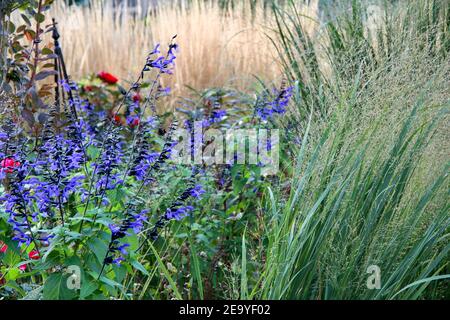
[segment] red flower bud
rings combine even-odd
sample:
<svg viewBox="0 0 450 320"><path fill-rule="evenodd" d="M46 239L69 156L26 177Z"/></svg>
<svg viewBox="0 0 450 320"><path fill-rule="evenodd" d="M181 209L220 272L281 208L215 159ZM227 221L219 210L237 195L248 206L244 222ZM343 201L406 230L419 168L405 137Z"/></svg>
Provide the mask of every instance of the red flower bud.
<svg viewBox="0 0 450 320"><path fill-rule="evenodd" d="M98 77L105 82L109 84L113 84L117 83L119 79L113 75L104 71L102 71L98 73Z"/></svg>
<svg viewBox="0 0 450 320"><path fill-rule="evenodd" d="M141 95L138 93L136 93L133 97L133 101L136 102L140 102L142 99Z"/></svg>
<svg viewBox="0 0 450 320"><path fill-rule="evenodd" d="M27 266L25 265L27 264L23 264L19 266L19 270L24 271L25 271Z"/></svg>
<svg viewBox="0 0 450 320"><path fill-rule="evenodd" d="M39 254L37 250L33 250L31 251L30 251L28 255L30 259L34 260L38 260L40 258Z"/></svg>
<svg viewBox="0 0 450 320"><path fill-rule="evenodd" d="M121 115L115 114L113 118L114 123L118 125L120 125L122 122L122 120L120 116Z"/></svg>
<svg viewBox="0 0 450 320"><path fill-rule="evenodd" d="M85 85L87 86L84 86L84 90L87 92L91 92L93 89L93 87L89 85Z"/></svg>
<svg viewBox="0 0 450 320"><path fill-rule="evenodd" d="M6 252L8 248L8 244L7 246L4 242L0 241L0 253L6 253Z"/></svg>
<svg viewBox="0 0 450 320"><path fill-rule="evenodd" d="M134 127L138 126L140 122L139 118L135 118L131 121L130 126L133 127Z"/></svg>
<svg viewBox="0 0 450 320"><path fill-rule="evenodd" d="M0 171L4 171L8 173L12 173L14 168L18 167L20 166L20 162L16 162L13 158L4 158L0 163L0 167L1 167Z"/></svg>

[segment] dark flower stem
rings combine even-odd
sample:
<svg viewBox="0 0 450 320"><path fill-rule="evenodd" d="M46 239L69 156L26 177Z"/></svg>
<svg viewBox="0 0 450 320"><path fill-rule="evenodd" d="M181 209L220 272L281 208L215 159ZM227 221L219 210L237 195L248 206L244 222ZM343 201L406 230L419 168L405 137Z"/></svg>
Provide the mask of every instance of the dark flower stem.
<svg viewBox="0 0 450 320"><path fill-rule="evenodd" d="M37 19L36 24L36 31L34 39L33 38L34 52L33 69L31 74L30 79L28 86L28 89L32 87L34 83L39 59L39 44L41 40L40 39L40 32L41 28L40 27L40 23L39 19ZM39 0L38 2L37 15L41 14L42 8L42 0Z"/></svg>
<svg viewBox="0 0 450 320"><path fill-rule="evenodd" d="M163 72L161 69L158 69L158 72L153 82L150 90L146 98L142 109L138 116L139 119L142 119L143 115L144 115L147 108L150 104L150 106L154 115L157 111L154 109L154 105L156 102L156 93L154 93L154 90L157 89L157 84L159 84L159 80ZM138 134L141 127L142 121L139 122L133 135L133 140L130 148L133 150L136 143ZM123 180L125 180L129 173L133 162L135 158L131 155L124 173ZM175 37L173 37L172 42L169 46L169 49L165 55L165 59L169 58L170 50L171 46L173 45L173 41Z"/></svg>

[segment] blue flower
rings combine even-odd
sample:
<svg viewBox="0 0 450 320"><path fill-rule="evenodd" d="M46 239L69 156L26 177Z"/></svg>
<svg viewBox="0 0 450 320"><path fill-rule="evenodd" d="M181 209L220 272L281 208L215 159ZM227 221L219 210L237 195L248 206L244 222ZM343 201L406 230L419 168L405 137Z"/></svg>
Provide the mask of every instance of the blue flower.
<svg viewBox="0 0 450 320"><path fill-rule="evenodd" d="M128 253L126 250L130 245L127 243L120 243L120 239L130 235L129 230L133 230L134 233L137 234L143 229L144 224L147 220L148 210L141 210L140 212L136 212L136 205L131 205L127 208L124 220L118 225L114 224L109 224L109 228L111 232L111 239L106 256L104 262L105 264L109 264L113 263L120 264Z"/></svg>
<svg viewBox="0 0 450 320"><path fill-rule="evenodd" d="M100 200L105 201L104 195L106 191L114 189L118 185L123 183L117 170L121 164L123 155L122 148L122 144L118 134L118 129L114 128L107 133L105 138L103 152L97 162L93 163L94 169L97 176L96 186L97 190L97 195L100 195Z"/></svg>
<svg viewBox="0 0 450 320"><path fill-rule="evenodd" d="M201 195L205 193L205 191L201 185L196 185L194 188L190 189L189 194L190 192L191 197L198 198L200 198Z"/></svg>
<svg viewBox="0 0 450 320"><path fill-rule="evenodd" d="M135 176L137 180L142 181L146 178L147 174L151 168L154 163L159 160L159 153L155 152L152 152L151 147L150 140L153 134L153 130L155 126L155 118L149 118L146 122L142 122L138 132L136 136L136 140L137 140L135 149L132 152L133 164L130 173L131 176ZM145 181L146 184L149 181Z"/></svg>
<svg viewBox="0 0 450 320"><path fill-rule="evenodd" d="M36 240L32 232L32 228L37 219L37 213L30 211L36 198L32 193L32 181L27 180L27 176L30 169L28 161L17 153L14 157L16 159L20 159L21 167L17 168L14 175L10 177L9 186L9 192L3 195L0 200L3 204L5 211L9 216L7 221L12 227L14 235L12 239L20 244L30 245L35 240Z"/></svg>
<svg viewBox="0 0 450 320"><path fill-rule="evenodd" d="M271 118L275 114L284 114L291 98L293 94L293 86L278 90L274 90L273 95L268 95L267 93L262 96L258 97L255 107L255 112L258 117L263 120L267 120Z"/></svg>
<svg viewBox="0 0 450 320"><path fill-rule="evenodd" d="M162 228L168 221L173 220L180 220L189 215L194 209L194 207L190 205L186 205L185 203L190 197L194 198L199 199L202 194L205 193L201 185L196 185L187 188L172 204L171 206L167 208L165 214L160 217L156 222L153 228L150 233L150 237L155 241L158 237L158 229ZM193 172L193 176L198 172L194 168Z"/></svg>
<svg viewBox="0 0 450 320"><path fill-rule="evenodd" d="M175 53L179 45L173 43L169 45L168 51L166 56L159 56L153 59L153 55L157 55L160 53L159 48L159 43L155 48L150 54L147 59L146 66L143 71L148 71L152 68L154 69L158 69L160 73L165 74L172 74L172 70L174 66L174 62L176 58Z"/></svg>
<svg viewBox="0 0 450 320"><path fill-rule="evenodd" d="M178 221L185 217L189 215L189 213L193 211L195 207L188 205L185 206L183 206L176 208L168 208L165 215L167 219L172 220L170 219L174 219Z"/></svg>
<svg viewBox="0 0 450 320"><path fill-rule="evenodd" d="M63 79L59 81L61 82L60 83L64 91L67 92L71 91L72 88L71 87L67 81L65 80L67 79Z"/></svg>
<svg viewBox="0 0 450 320"><path fill-rule="evenodd" d="M122 255L126 255L129 253L126 250L126 248L130 247L130 244L126 243L123 244L117 247L117 249Z"/></svg>

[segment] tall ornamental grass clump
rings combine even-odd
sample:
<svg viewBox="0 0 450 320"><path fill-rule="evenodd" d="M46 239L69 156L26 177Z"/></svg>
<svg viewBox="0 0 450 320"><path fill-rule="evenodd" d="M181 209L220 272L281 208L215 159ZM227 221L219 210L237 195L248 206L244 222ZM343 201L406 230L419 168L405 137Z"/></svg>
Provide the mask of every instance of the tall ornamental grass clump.
<svg viewBox="0 0 450 320"><path fill-rule="evenodd" d="M426 186L417 185L414 177L424 156L424 151L443 116L442 112L448 112L448 105L442 106L441 113L431 120L415 125L423 108L423 100L419 100L401 125L401 129L393 143L372 146L379 123L368 127L345 154L341 154L348 124L330 125L318 141L310 142L305 138L295 163L296 171L302 174L292 176L290 192L287 196L276 190L269 189L266 196L267 219L266 226L267 235L266 263L259 282L253 293L260 298L277 299L416 299L424 296L425 289L435 280L445 281L450 275L445 274L448 262L448 250L449 204L445 196L447 192L449 164L443 165ZM381 290L370 290L366 287L367 267L377 265L381 271ZM351 101L347 101L346 110L352 109ZM381 156L387 148L387 157Z"/></svg>
<svg viewBox="0 0 450 320"><path fill-rule="evenodd" d="M325 25L319 41L304 34L292 1L290 9L273 7L278 23L278 35L273 38L279 49L287 74L300 81L301 89L296 101L298 122L304 129L302 145L292 160L290 173L287 177L289 188L268 188L262 205L266 212L264 240L266 244L262 254L265 263L260 275L245 292L247 297L269 299L404 299L443 298L448 296L449 267L448 262L450 221L448 195L449 178L448 139L449 84L448 39L448 2L432 1L416 1L381 7L381 22L373 37L364 17L367 7L353 0L350 4L351 14L343 13ZM380 271L380 287L374 289L366 284L375 267Z"/></svg>

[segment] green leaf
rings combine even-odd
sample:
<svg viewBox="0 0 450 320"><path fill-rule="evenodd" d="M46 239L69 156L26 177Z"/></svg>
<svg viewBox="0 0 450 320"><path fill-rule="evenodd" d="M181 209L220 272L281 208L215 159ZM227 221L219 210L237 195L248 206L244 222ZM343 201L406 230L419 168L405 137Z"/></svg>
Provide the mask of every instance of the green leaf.
<svg viewBox="0 0 450 320"><path fill-rule="evenodd" d="M97 278L102 266L102 264L103 261L100 263L93 253L87 253L83 258L86 264L87 270L91 270L96 273L97 273Z"/></svg>
<svg viewBox="0 0 450 320"><path fill-rule="evenodd" d="M148 242L149 245L157 260L159 268L165 276L169 283L177 299L182 300L182 297L175 282L172 278L164 263L161 259L161 258L151 242Z"/></svg>
<svg viewBox="0 0 450 320"><path fill-rule="evenodd" d="M53 267L59 264L61 259L61 254L58 250L54 250L48 253L45 254L45 258L43 258L41 263L40 263L36 266L33 268L40 270L45 270Z"/></svg>
<svg viewBox="0 0 450 320"><path fill-rule="evenodd" d="M406 286L399 291L394 295L393 294L392 299L402 292L412 287L425 283L429 283L433 281L448 279L450 278L450 274L444 274L446 275L442 275L434 276L423 279L418 280Z"/></svg>
<svg viewBox="0 0 450 320"><path fill-rule="evenodd" d="M241 282L240 295L240 299L243 300L248 299L247 269L247 256L246 243L245 234L246 230L244 230L244 232L242 236L242 243L241 264Z"/></svg>
<svg viewBox="0 0 450 320"><path fill-rule="evenodd" d="M109 286L113 288L117 288L122 289L123 287L123 285L113 280L106 277L107 276L101 275L103 276L100 276L99 280L108 286ZM93 278L97 279L98 277L98 273L94 271L90 271L88 272Z"/></svg>
<svg viewBox="0 0 450 320"><path fill-rule="evenodd" d="M123 281L126 276L127 272L127 269L123 264L119 265L114 265L116 264L112 265L112 268L114 272L114 279L119 283Z"/></svg>
<svg viewBox="0 0 450 320"><path fill-rule="evenodd" d="M100 154L100 149L96 147L92 146L89 146L87 149L87 153L89 157L89 158L94 159L96 159Z"/></svg>
<svg viewBox="0 0 450 320"><path fill-rule="evenodd" d="M20 273L19 269L15 268L12 268L6 273L5 278L8 282L11 281L13 281L19 278L20 274Z"/></svg>
<svg viewBox="0 0 450 320"><path fill-rule="evenodd" d="M46 48L43 48L41 52L43 52L41 53L45 55L52 54L53 54L53 52L50 48L44 47Z"/></svg>
<svg viewBox="0 0 450 320"><path fill-rule="evenodd" d="M37 22L41 23L45 21L45 15L41 13L36 13L34 17Z"/></svg>
<svg viewBox="0 0 450 320"><path fill-rule="evenodd" d="M95 255L100 263L102 264L106 255L108 248L106 243L97 238L93 239L90 239L87 243L87 244L89 248Z"/></svg>
<svg viewBox="0 0 450 320"><path fill-rule="evenodd" d="M138 261L134 259L131 261L131 265L135 268L142 272L143 274L148 276L149 274L148 272L142 264Z"/></svg>
<svg viewBox="0 0 450 320"><path fill-rule="evenodd" d="M67 285L67 281L68 277L67 275L63 275L59 273L54 273L49 276L45 281L43 293L44 299L49 300L66 300L73 299L76 295L76 290L70 290Z"/></svg>
<svg viewBox="0 0 450 320"><path fill-rule="evenodd" d="M140 245L139 243L139 239L137 235L133 233L134 234L132 234L124 239L124 242L130 244L129 251L130 249L130 252L134 251L138 249Z"/></svg>
<svg viewBox="0 0 450 320"><path fill-rule="evenodd" d="M200 264L197 253L195 247L195 242L191 239L190 238L191 257L193 264L193 275L197 282L198 290L200 299L202 300L204 299L203 288L203 280L201 274L200 268Z"/></svg>
<svg viewBox="0 0 450 320"><path fill-rule="evenodd" d="M2 259L0 259L3 263L4 264L10 267L12 267L18 264L21 260L19 253L18 253L13 250L11 250L11 246L9 246L7 251L6 254L2 254L4 255Z"/></svg>
<svg viewBox="0 0 450 320"><path fill-rule="evenodd" d="M188 236L188 234L186 233L179 233L181 234L177 234L176 233L175 238L181 238L179 239L187 238Z"/></svg>
<svg viewBox="0 0 450 320"><path fill-rule="evenodd" d="M32 25L29 19L25 14L21 14L22 19L23 19L28 26L31 26Z"/></svg>
<svg viewBox="0 0 450 320"><path fill-rule="evenodd" d="M54 70L44 70L46 71L42 71L37 74L36 73L35 80L38 80L36 81L42 80L50 76L55 75L58 73Z"/></svg>
<svg viewBox="0 0 450 320"><path fill-rule="evenodd" d="M14 33L14 32L16 29L15 24L10 21L9 20L8 29L9 33L12 33L10 34Z"/></svg>
<svg viewBox="0 0 450 320"><path fill-rule="evenodd" d="M116 188L114 197L113 199L114 203L119 203L123 200L124 200L126 196L126 192L123 187L119 187L117 188Z"/></svg>
<svg viewBox="0 0 450 320"><path fill-rule="evenodd" d="M93 280L87 281L87 278L86 281L83 281L80 290L80 299L84 299L86 298L94 292L97 288L98 287L96 281Z"/></svg>

